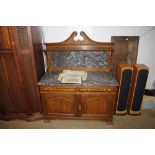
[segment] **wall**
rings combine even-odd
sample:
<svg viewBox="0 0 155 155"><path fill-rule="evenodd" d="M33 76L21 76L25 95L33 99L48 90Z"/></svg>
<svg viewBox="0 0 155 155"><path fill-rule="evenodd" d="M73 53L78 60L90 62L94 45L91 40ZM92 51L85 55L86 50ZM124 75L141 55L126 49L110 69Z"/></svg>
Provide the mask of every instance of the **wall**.
<svg viewBox="0 0 155 155"><path fill-rule="evenodd" d="M111 41L111 36L140 36L139 47L137 62L138 63L143 63L147 65L150 69L150 71L147 83L146 88L149 89L155 88L155 62L154 58L155 56L154 52L155 46L154 39L155 41L155 31L154 27L144 26L109 26L95 27L89 26L91 27L78 27L60 26L53 27L55 26L48 27L44 26L43 29L44 39L43 37L44 42L58 42L63 41L68 38L73 31L77 31L78 32L83 31L92 39L96 41L107 42Z"/></svg>
<svg viewBox="0 0 155 155"><path fill-rule="evenodd" d="M150 69L150 70L149 74L146 88L151 89L155 89L155 29L152 31L151 31L145 35L143 36L141 36L139 44L139 50L137 62L139 63L143 63L147 65Z"/></svg>

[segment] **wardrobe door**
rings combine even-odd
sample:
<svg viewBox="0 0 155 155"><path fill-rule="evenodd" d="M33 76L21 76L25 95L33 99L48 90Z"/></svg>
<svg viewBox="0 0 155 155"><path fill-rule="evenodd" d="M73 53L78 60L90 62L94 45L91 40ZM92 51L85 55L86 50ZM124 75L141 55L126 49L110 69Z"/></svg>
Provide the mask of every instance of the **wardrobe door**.
<svg viewBox="0 0 155 155"><path fill-rule="evenodd" d="M9 90L8 85L9 87L6 77L6 71L4 69L4 58L2 58L1 54L0 56L0 115L2 115L6 114L7 110L7 107L11 107L8 105L11 105L11 100L9 96Z"/></svg>
<svg viewBox="0 0 155 155"><path fill-rule="evenodd" d="M39 92L37 82L44 72L44 67L41 61L42 57L41 42L41 31L37 27L33 27L33 29L31 32L31 27L23 26L16 27L12 26L4 27L6 26L0 28L0 92L1 90L0 97L0 116L4 118L7 114L6 118L21 118L30 117L27 115L32 115L37 112L42 112ZM34 51L37 53L34 55ZM36 66L39 68L36 70ZM32 35L32 31L34 32ZM9 113L9 117L7 117L8 115ZM34 62L37 61L37 63Z"/></svg>
<svg viewBox="0 0 155 155"><path fill-rule="evenodd" d="M18 113L25 113L26 111L26 107L22 98L22 95L18 79L18 74L17 74L15 62L14 57L11 52L12 52L10 49L10 53L4 54L0 54L0 89L1 93L0 94L0 102L1 114Z"/></svg>
<svg viewBox="0 0 155 155"><path fill-rule="evenodd" d="M15 44L16 51L16 55L18 66L19 72L21 79L21 86L24 92L24 96L28 109L27 113L30 114L32 114L38 112L42 112L40 97L39 90L37 83L38 82L37 75L36 66L34 57L34 53L33 42L32 37L31 28L26 26L17 26L19 27L15 27L13 31L14 33L16 45ZM37 40L35 40L35 44L37 47ZM39 37L40 36L36 34L36 36L37 36Z"/></svg>
<svg viewBox="0 0 155 155"><path fill-rule="evenodd" d="M13 54L12 42L10 36L10 27L4 26L2 27L0 27L0 93L0 114L1 116L4 115L21 113L25 113L27 110L27 108L23 99L23 95L20 86L19 75L17 70L17 66L14 53Z"/></svg>

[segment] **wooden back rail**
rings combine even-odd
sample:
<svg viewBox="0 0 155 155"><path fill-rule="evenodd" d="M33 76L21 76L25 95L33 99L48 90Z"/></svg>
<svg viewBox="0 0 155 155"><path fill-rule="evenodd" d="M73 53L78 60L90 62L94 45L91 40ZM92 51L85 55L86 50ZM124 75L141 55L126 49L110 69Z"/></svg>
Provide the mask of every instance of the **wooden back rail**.
<svg viewBox="0 0 155 155"><path fill-rule="evenodd" d="M113 53L114 51L113 47L114 43L108 42L97 42L92 40L82 31L81 30L80 34L83 38L83 40L79 40L75 41L74 39L77 35L77 32L74 31L69 38L62 42L54 43L45 43L46 48L45 52L47 61L47 70L50 71L62 71L66 69L73 70L77 70L94 71L99 71L106 72L113 71L112 58ZM84 67L58 67L52 66L51 61L50 51L51 52L56 52L59 51L63 52L68 51L72 51L76 52L81 51L90 51L95 52L93 51L102 52L109 52L108 55L108 65L105 67L88 67L90 68Z"/></svg>

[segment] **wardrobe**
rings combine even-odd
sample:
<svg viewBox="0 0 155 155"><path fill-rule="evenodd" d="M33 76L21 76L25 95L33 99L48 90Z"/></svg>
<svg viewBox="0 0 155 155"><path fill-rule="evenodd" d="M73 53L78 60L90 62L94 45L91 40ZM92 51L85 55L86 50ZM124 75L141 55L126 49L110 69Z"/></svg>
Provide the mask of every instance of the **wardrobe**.
<svg viewBox="0 0 155 155"><path fill-rule="evenodd" d="M43 59L42 40L42 27L18 26L1 26L0 29L0 119L7 120L14 119L19 118L17 119L34 120L39 119L42 112L42 108L40 98L38 86L38 82L44 73L44 63Z"/></svg>

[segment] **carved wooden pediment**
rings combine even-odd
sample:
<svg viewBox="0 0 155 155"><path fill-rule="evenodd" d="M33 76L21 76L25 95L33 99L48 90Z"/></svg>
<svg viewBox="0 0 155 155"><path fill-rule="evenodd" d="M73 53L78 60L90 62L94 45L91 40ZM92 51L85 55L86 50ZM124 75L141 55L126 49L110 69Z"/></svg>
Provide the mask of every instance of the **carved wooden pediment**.
<svg viewBox="0 0 155 155"><path fill-rule="evenodd" d="M80 36L84 39L80 40L75 40L76 35L77 37L77 33L75 30L70 36L69 38L64 41L56 43L45 43L46 47L46 49L47 51L52 50L75 50L73 51L78 50L100 50L104 51L102 50L112 51L114 50L112 46L114 45L113 43L109 42L98 42L94 41L87 36L85 32L81 31L80 34Z"/></svg>

